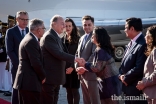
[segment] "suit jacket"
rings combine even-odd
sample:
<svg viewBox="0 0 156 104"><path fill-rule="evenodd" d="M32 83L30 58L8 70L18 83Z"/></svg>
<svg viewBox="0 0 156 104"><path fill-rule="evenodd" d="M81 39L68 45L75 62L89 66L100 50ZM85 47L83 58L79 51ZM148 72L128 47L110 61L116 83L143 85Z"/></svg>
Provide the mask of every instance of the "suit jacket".
<svg viewBox="0 0 156 104"><path fill-rule="evenodd" d="M155 94L156 88L156 69L155 65L156 63L156 49L154 49L148 57L145 63L144 68L144 74L143 81L145 88L143 90L144 95L145 94L147 98L152 99L156 99L156 92Z"/></svg>
<svg viewBox="0 0 156 104"><path fill-rule="evenodd" d="M125 76L124 80L128 85L129 86L125 86L123 83L123 91L127 93L128 94L133 95L135 92L135 90L138 91L136 88L137 83L142 79L143 75L144 65L146 58L145 54L144 54L146 46L145 40L143 35L141 34L135 42L136 43L133 43L127 54L124 57L121 63L121 65L119 69L120 73L120 75L124 74Z"/></svg>
<svg viewBox="0 0 156 104"><path fill-rule="evenodd" d="M13 88L15 89L19 89L32 91L36 91L40 92L41 91L41 87L42 81L45 77L45 73L43 69L42 56L41 50L37 40L36 39L33 35L32 33L28 33L21 42L19 48L19 64L15 80Z"/></svg>
<svg viewBox="0 0 156 104"><path fill-rule="evenodd" d="M80 38L78 48L76 53L76 57L80 57L84 58L87 62L92 62L93 60L94 52L96 47L94 43L91 42L92 33L90 33L84 46L85 47L82 47L83 41L85 35L84 35ZM82 78L84 78L86 80L96 80L96 74L91 72L85 72L82 76L81 74Z"/></svg>
<svg viewBox="0 0 156 104"><path fill-rule="evenodd" d="M12 65L11 70L12 73L16 74L18 67L19 62L18 57L18 53L19 45L22 39L23 39L21 35L21 33L17 25L13 27L8 29L6 33L5 41L6 47L6 51L11 60ZM26 28L26 33L28 33L28 31L29 31L27 27Z"/></svg>
<svg viewBox="0 0 156 104"><path fill-rule="evenodd" d="M51 84L60 85L65 83L65 70L64 70L66 65L66 61L72 63L73 63L75 58L74 55L71 55L66 52L68 52L64 44L58 36L56 32L52 29L51 29L47 31L43 36L40 41L40 43L44 59L44 67L46 74L46 83Z"/></svg>

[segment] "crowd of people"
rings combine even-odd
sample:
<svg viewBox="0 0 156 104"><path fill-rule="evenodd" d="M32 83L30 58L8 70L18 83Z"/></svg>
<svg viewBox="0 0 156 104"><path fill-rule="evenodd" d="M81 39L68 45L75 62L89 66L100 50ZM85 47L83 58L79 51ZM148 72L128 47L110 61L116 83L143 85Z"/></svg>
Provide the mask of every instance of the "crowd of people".
<svg viewBox="0 0 156 104"><path fill-rule="evenodd" d="M89 15L82 16L82 26L85 34L81 37L74 21L70 18L65 19L59 15L54 15L50 21L50 29L45 29L44 21L36 18L29 20L29 14L25 11L17 11L16 18L17 24L13 27L7 30L5 38L5 45L0 42L0 68L5 70L6 62L8 58L11 60L11 72L13 89L12 92L12 104L57 104L59 96L60 84L66 89L68 104L79 104L80 98L79 88L81 86L83 97L83 104L119 104L120 100L112 100L113 95L126 97L133 96L141 96L146 98L146 100L140 99L129 99L125 100L125 104L156 104L156 65L156 26L150 26L147 30L146 37L142 32L142 22L140 18L131 17L125 20L125 32L127 37L131 39L131 40L127 46L119 69L116 67L114 58L114 47L111 43L111 39L104 27L98 27L94 26L94 18ZM59 36L64 33L63 37ZM29 26L27 26L29 21Z"/></svg>

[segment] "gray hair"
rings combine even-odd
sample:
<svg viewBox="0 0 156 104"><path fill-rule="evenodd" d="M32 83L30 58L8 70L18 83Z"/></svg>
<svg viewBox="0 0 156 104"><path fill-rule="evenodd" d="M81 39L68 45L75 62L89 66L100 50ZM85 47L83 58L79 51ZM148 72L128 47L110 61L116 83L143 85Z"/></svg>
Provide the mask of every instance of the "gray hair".
<svg viewBox="0 0 156 104"><path fill-rule="evenodd" d="M18 11L16 14L16 18L20 17L20 15L27 15L29 14L25 11Z"/></svg>
<svg viewBox="0 0 156 104"><path fill-rule="evenodd" d="M37 28L42 26L43 25L43 21L39 19L35 18L36 19L33 19L29 21L29 31L32 30L33 30Z"/></svg>
<svg viewBox="0 0 156 104"><path fill-rule="evenodd" d="M51 18L50 23L50 27L52 27L52 23L55 22L57 22L59 18L63 18L63 17L59 15L55 15Z"/></svg>

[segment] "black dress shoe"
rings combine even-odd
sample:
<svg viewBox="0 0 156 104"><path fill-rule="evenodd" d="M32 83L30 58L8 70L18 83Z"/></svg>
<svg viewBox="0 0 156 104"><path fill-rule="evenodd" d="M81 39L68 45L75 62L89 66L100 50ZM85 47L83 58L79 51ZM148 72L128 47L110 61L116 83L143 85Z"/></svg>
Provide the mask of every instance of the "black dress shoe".
<svg viewBox="0 0 156 104"><path fill-rule="evenodd" d="M0 93L4 93L4 91L0 90Z"/></svg>
<svg viewBox="0 0 156 104"><path fill-rule="evenodd" d="M3 95L6 96L11 96L13 94L11 92L7 91L8 92L4 92Z"/></svg>

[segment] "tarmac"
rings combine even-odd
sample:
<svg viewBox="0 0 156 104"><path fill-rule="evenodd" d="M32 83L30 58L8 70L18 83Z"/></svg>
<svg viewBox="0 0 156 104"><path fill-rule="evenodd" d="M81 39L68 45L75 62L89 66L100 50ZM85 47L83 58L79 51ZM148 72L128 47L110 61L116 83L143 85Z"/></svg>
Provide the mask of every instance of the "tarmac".
<svg viewBox="0 0 156 104"><path fill-rule="evenodd" d="M68 104L67 102L66 93L65 87L64 89L61 85L59 95L58 104ZM3 93L0 93L0 98L1 98L7 101L11 102L11 96L4 96ZM80 103L78 104L83 104L82 92L81 88L79 89L80 95ZM120 63L121 62L116 62L117 67L119 67ZM120 103L120 104L124 104L122 103L124 102Z"/></svg>
<svg viewBox="0 0 156 104"><path fill-rule="evenodd" d="M61 85L60 89L59 96L58 104L68 104L67 101L66 96L66 92L65 87L64 89ZM11 102L11 96L4 96L3 93L0 93L0 98L1 98L9 102ZM79 90L80 94L80 103L78 104L83 104L82 93L81 89Z"/></svg>

